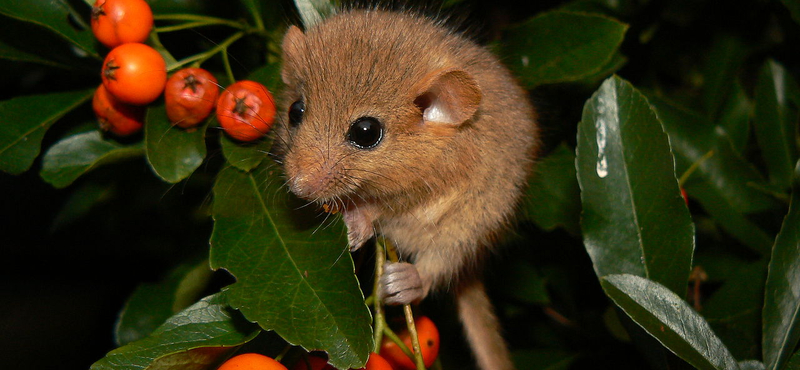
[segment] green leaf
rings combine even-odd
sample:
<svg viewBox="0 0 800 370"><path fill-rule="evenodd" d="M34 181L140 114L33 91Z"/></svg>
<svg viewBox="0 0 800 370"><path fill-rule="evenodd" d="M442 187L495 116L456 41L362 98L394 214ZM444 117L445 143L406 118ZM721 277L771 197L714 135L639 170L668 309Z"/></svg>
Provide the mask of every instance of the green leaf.
<svg viewBox="0 0 800 370"><path fill-rule="evenodd" d="M247 79L258 82L264 85L273 96L273 97L279 95L283 84L280 73L281 69L281 63L268 63L257 69L248 75Z"/></svg>
<svg viewBox="0 0 800 370"><path fill-rule="evenodd" d="M720 110L725 101L727 101L733 87L737 82L737 78L742 63L747 55L747 51L745 46L738 38L726 35L717 38L712 44L708 54L708 58L705 64L704 73L703 101L706 114L714 120L720 115Z"/></svg>
<svg viewBox="0 0 800 370"><path fill-rule="evenodd" d="M59 230L64 229L90 212L94 207L107 201L115 196L118 190L115 185L110 185L87 182L77 187L62 206L52 223L51 230Z"/></svg>
<svg viewBox="0 0 800 370"><path fill-rule="evenodd" d="M788 71L775 61L769 60L761 69L757 83L755 97L754 125L757 139L768 170L771 184L787 189L791 184L794 165L798 157L798 152L796 140L797 134L798 110L791 102L798 96L798 86Z"/></svg>
<svg viewBox="0 0 800 370"><path fill-rule="evenodd" d="M633 275L608 275L601 279L601 284L606 293L624 312L668 349L698 369L709 369L732 370L739 369L739 365L725 346L710 328L709 324L680 297L664 286L648 279Z"/></svg>
<svg viewBox="0 0 800 370"><path fill-rule="evenodd" d="M792 16L795 22L800 23L800 1L796 0L782 0L782 3L789 9Z"/></svg>
<svg viewBox="0 0 800 370"><path fill-rule="evenodd" d="M695 163L700 163L696 170L685 184L685 188L690 197L697 199L706 211L728 232L743 243L761 254L767 253L772 244L772 237L746 218L745 215L773 209L779 206L776 200L752 185L767 184L754 167L733 150L730 140L724 131L696 113L684 110L654 96L647 97L656 110L665 130L669 135L671 147L675 155L677 173L682 173ZM704 158L709 152L714 152L710 157Z"/></svg>
<svg viewBox="0 0 800 370"><path fill-rule="evenodd" d="M331 364L339 368L359 368L365 364L369 352L373 349L370 314L355 276L353 262L349 254L342 224L337 219L319 218L301 212L314 212L282 187L281 170L271 161L266 161L248 174L230 166L220 172L214 188L214 201L213 216L215 223L211 241L211 264L214 269L224 268L236 277L237 281L225 290L228 302L264 329L273 330L290 343L312 350L323 350L329 352Z"/></svg>
<svg viewBox="0 0 800 370"><path fill-rule="evenodd" d="M58 188L66 187L85 173L100 165L128 158L142 155L144 151L141 144L137 144L126 146L104 139L100 131L97 130L70 136L56 143L44 154L40 176L47 182Z"/></svg>
<svg viewBox="0 0 800 370"><path fill-rule="evenodd" d="M330 15L335 11L336 7L333 1L323 0L295 0L294 2L297 8L305 28L307 29L312 27Z"/></svg>
<svg viewBox="0 0 800 370"><path fill-rule="evenodd" d="M508 28L501 46L501 52L504 60L520 79L523 84L530 88L543 84L575 81L591 75L606 67L615 55L622 41L628 26L611 18L594 14L554 11L539 15L521 24Z"/></svg>
<svg viewBox="0 0 800 370"><path fill-rule="evenodd" d="M797 292L800 292L800 238L800 161L795 168L795 184L789 209L774 245L766 284L763 314L763 358L767 369L774 370L781 369L789 359L796 347L800 338L800 297Z"/></svg>
<svg viewBox="0 0 800 370"><path fill-rule="evenodd" d="M728 96L728 99L723 103L717 124L724 128L730 139L733 150L740 155L744 152L749 140L750 128L750 120L753 107L741 84L737 82L730 86L732 90Z"/></svg>
<svg viewBox="0 0 800 370"><path fill-rule="evenodd" d="M29 1L6 1L0 2L0 13L10 17L45 27L84 51L94 57L100 59L95 47L97 43L92 32L83 21L75 22L80 17L78 11L89 13L90 8L73 9L68 1L33 0ZM87 28L79 29L74 23L81 24Z"/></svg>
<svg viewBox="0 0 800 370"><path fill-rule="evenodd" d="M126 302L116 326L115 335L118 345L124 345L146 337L172 316L195 302L211 278L211 270L208 265L208 261L204 259L201 263L185 263L172 270L164 280L156 283L147 283L140 285Z"/></svg>
<svg viewBox="0 0 800 370"><path fill-rule="evenodd" d="M584 107L583 117L579 125L576 167L583 205L582 226L585 246L593 262L595 271L599 277L611 274L629 273L660 282L680 295L685 294L694 248L694 227L678 186L668 139L662 128L659 120L643 95L627 82L615 76L605 81Z"/></svg>
<svg viewBox="0 0 800 370"><path fill-rule="evenodd" d="M255 337L259 331L256 326L248 324L226 306L220 295L212 295L191 306L172 317L149 336L111 351L102 359L92 365L90 370L128 370L151 369L206 369L234 347L244 344Z"/></svg>
<svg viewBox="0 0 800 370"><path fill-rule="evenodd" d="M739 366L741 370L763 370L765 369L765 365L761 362L756 360L748 360L744 361L739 361Z"/></svg>
<svg viewBox="0 0 800 370"><path fill-rule="evenodd" d="M165 105L149 107L146 119L144 139L147 158L155 173L164 180L171 183L176 183L190 176L203 162L206 155L205 134L207 125L203 124L191 129L182 129L171 124L167 118Z"/></svg>
<svg viewBox="0 0 800 370"><path fill-rule="evenodd" d="M76 52L73 45L66 42L60 37L49 30L32 23L0 15L0 59L32 63L64 69L74 73L78 71L86 73L92 77L86 81L96 80L97 73L99 66L99 61L94 59L89 60L80 52Z"/></svg>
<svg viewBox="0 0 800 370"><path fill-rule="evenodd" d="M786 367L786 370L800 370L800 351L796 352L795 352L791 359L788 363Z"/></svg>
<svg viewBox="0 0 800 370"><path fill-rule="evenodd" d="M48 59L37 53L27 51L9 43L4 40L0 39L0 59L6 59L14 61L36 63L70 70L71 66ZM2 35L2 30L0 30L0 35Z"/></svg>
<svg viewBox="0 0 800 370"><path fill-rule="evenodd" d="M676 170L679 174L685 172L693 163L700 162L699 167L686 183L687 190L691 190L695 184L705 182L713 186L713 188L731 207L744 214L760 212L773 209L778 205L773 198L754 188L751 184L766 184L763 178L751 164L732 150L731 142L726 132L699 114L682 108L656 96L648 95L648 99L655 109L667 133L676 159ZM710 157L702 159L710 151L714 151Z"/></svg>
<svg viewBox="0 0 800 370"><path fill-rule="evenodd" d="M736 358L751 358L760 357L761 332L760 327L761 308L763 304L764 284L766 280L766 272L767 260L757 262L735 267L731 266L732 277L723 284L703 305L702 311L704 316L717 334Z"/></svg>
<svg viewBox="0 0 800 370"><path fill-rule="evenodd" d="M259 166L267 156L272 145L272 140L267 138L247 143L236 141L224 134L220 135L220 142L223 154L229 163L234 167L243 171L249 171Z"/></svg>
<svg viewBox="0 0 800 370"><path fill-rule="evenodd" d="M536 223L541 229L552 230L559 226L563 227L574 235L580 235L580 190L577 183L575 165L575 155L573 150L562 144L546 157L539 161L536 166L535 174L529 183L529 187L524 200L524 214Z"/></svg>
<svg viewBox="0 0 800 370"><path fill-rule="evenodd" d="M0 102L0 109L2 122L0 122L0 170L14 174L19 174L28 170L39 153L42 140L46 131L60 118L93 97L94 89L77 91L19 97Z"/></svg>

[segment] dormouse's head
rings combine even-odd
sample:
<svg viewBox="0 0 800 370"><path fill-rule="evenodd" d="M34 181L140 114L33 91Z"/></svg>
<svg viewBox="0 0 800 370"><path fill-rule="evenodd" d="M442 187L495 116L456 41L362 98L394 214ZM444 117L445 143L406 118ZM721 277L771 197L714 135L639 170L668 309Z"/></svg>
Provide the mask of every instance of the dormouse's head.
<svg viewBox="0 0 800 370"><path fill-rule="evenodd" d="M411 196L433 191L463 166L468 166L475 155L460 138L479 112L482 94L477 82L464 66L470 59L471 43L426 18L406 14L377 11L353 11L339 14L304 32L292 26L284 37L282 78L286 85L276 131L277 152L282 158L290 190L302 198L320 202L334 202L350 200L383 200L399 196Z"/></svg>

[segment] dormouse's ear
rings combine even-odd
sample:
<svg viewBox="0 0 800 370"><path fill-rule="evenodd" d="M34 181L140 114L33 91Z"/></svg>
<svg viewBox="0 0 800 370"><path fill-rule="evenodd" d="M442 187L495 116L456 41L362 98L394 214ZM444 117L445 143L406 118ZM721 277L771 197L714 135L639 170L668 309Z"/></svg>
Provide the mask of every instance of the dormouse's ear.
<svg viewBox="0 0 800 370"><path fill-rule="evenodd" d="M472 76L463 70L455 69L444 69L429 73L417 86L415 104L422 110L424 123L435 122L458 126L474 116L479 106L482 96L479 86Z"/></svg>
<svg viewBox="0 0 800 370"><path fill-rule="evenodd" d="M305 41L306 37L302 30L299 27L291 25L284 36L282 43L283 57L283 67L281 72L281 76L284 83L290 84L291 68L291 64L289 61L297 59L305 47Z"/></svg>

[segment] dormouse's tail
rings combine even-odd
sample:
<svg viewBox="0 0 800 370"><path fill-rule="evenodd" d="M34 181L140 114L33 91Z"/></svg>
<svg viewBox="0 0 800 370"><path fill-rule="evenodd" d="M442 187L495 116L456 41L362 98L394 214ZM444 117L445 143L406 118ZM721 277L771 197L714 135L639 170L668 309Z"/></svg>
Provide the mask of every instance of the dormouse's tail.
<svg viewBox="0 0 800 370"><path fill-rule="evenodd" d="M507 346L501 334L500 325L482 282L478 279L469 279L460 283L456 292L457 309L465 331L466 336L474 355L481 370L515 370Z"/></svg>

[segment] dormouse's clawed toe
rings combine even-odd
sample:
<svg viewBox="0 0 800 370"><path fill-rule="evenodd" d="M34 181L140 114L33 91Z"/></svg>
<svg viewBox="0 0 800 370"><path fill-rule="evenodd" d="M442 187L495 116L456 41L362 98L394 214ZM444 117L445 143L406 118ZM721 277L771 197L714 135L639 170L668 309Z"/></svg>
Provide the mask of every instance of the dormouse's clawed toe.
<svg viewBox="0 0 800 370"><path fill-rule="evenodd" d="M394 305L408 304L420 301L424 296L423 284L418 271L412 264L403 262L393 263L390 262L385 265L383 274L380 280L380 290L379 295L385 304Z"/></svg>

